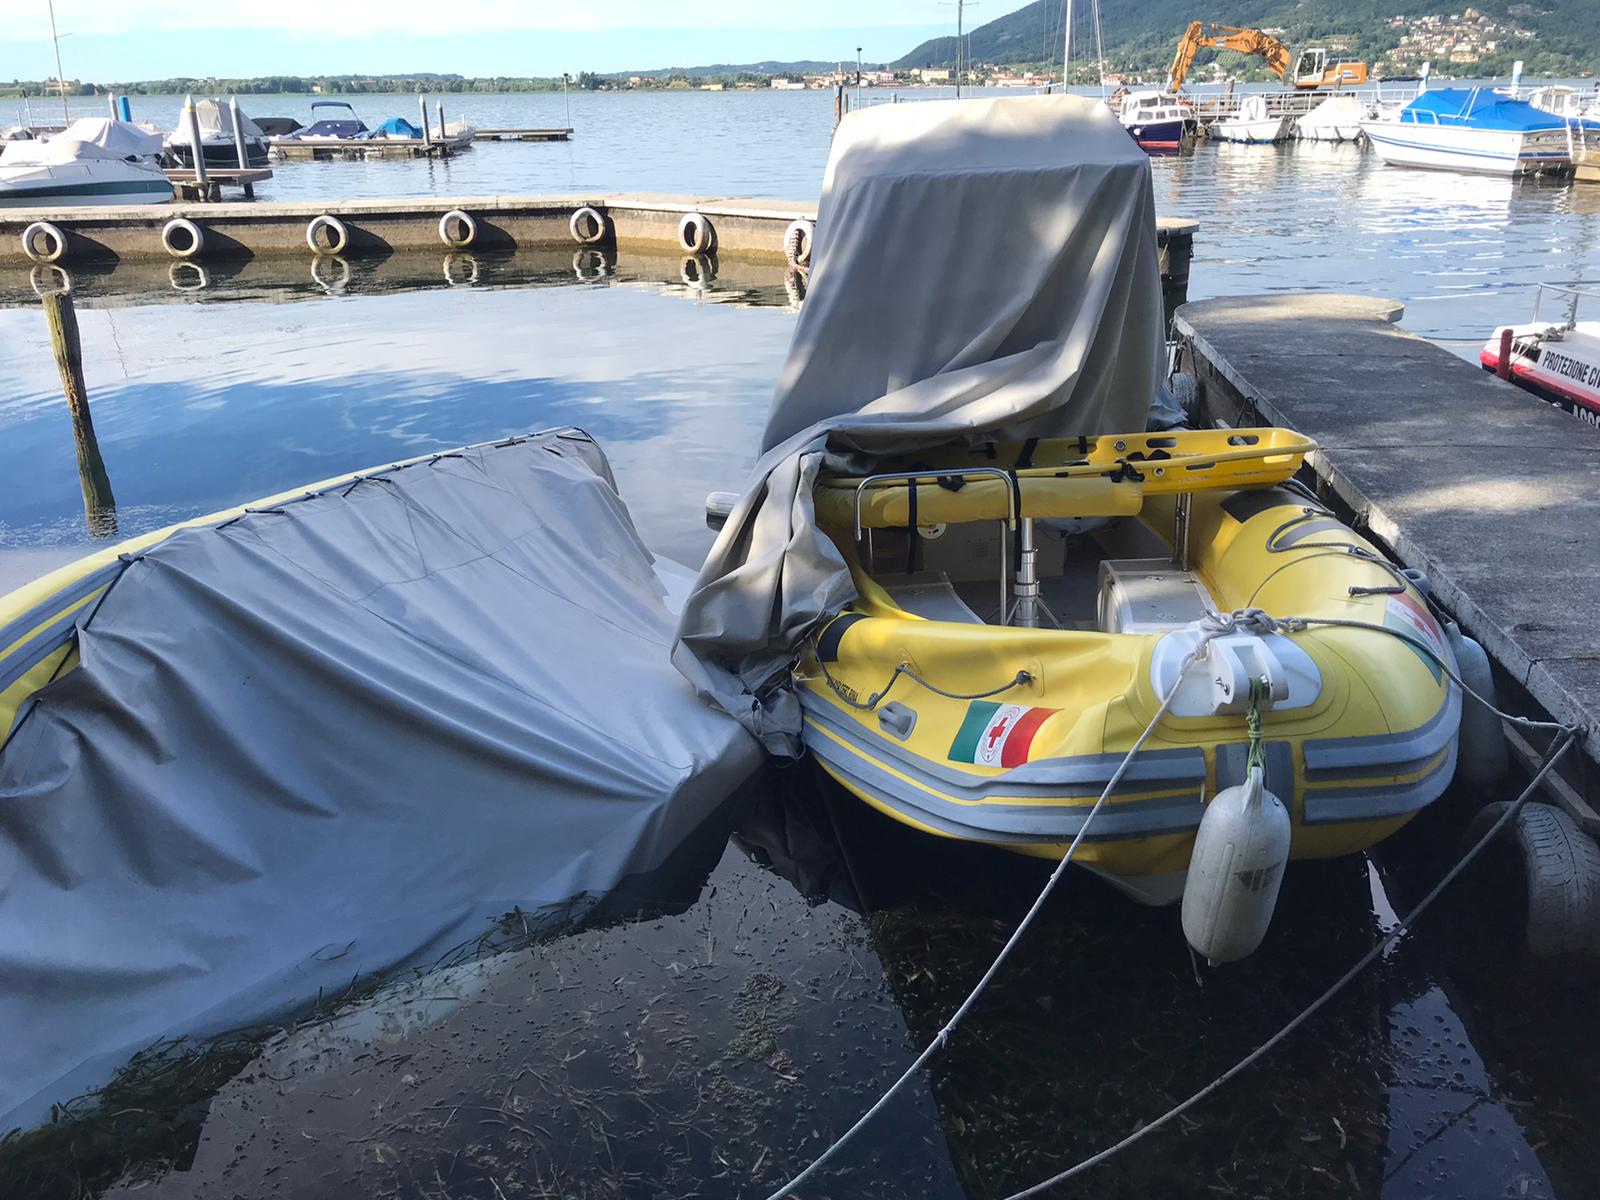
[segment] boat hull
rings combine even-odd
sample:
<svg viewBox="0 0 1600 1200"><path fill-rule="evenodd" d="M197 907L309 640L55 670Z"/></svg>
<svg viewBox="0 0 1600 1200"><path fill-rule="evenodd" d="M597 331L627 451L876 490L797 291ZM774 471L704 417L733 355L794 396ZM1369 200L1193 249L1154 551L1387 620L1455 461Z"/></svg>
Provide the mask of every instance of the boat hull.
<svg viewBox="0 0 1600 1200"><path fill-rule="evenodd" d="M1348 125L1301 125L1297 127L1297 136L1303 140L1331 142L1351 142L1359 140L1362 135L1360 123L1353 123Z"/></svg>
<svg viewBox="0 0 1600 1200"><path fill-rule="evenodd" d="M1140 147L1149 150L1178 150L1181 146L1186 128L1185 122L1181 120L1172 120L1132 124L1125 127Z"/></svg>
<svg viewBox="0 0 1600 1200"><path fill-rule="evenodd" d="M1363 121L1360 128L1381 158L1390 165L1514 177L1571 168L1570 147L1564 130L1502 131L1395 121Z"/></svg>
<svg viewBox="0 0 1600 1200"><path fill-rule="evenodd" d="M227 169L236 169L240 166L234 142L229 140L225 142L208 142L203 145L203 161L208 168ZM268 147L265 139L246 138L246 165L251 168L264 167L269 164ZM169 144L167 149L180 168L193 169L194 157L192 147L186 144Z"/></svg>
<svg viewBox="0 0 1600 1200"><path fill-rule="evenodd" d="M1269 144L1278 141L1283 136L1283 121L1279 118L1270 118L1263 120L1218 120L1210 126L1209 135L1216 140L1252 144Z"/></svg>
<svg viewBox="0 0 1600 1200"><path fill-rule="evenodd" d="M1056 860L1083 833L1075 860L1150 904L1175 900L1208 796L1244 779L1249 742L1242 713L1179 701L1161 722L1086 830L1090 811L1157 712L1196 625L1166 609L1154 625L1124 625L1112 591L1100 591L1101 617L1095 626L1055 629L989 625L975 615L912 614L854 561L858 599L823 628L795 670L806 748L828 774L879 812L929 834ZM1265 642L1296 683L1265 717L1267 785L1292 813L1294 859L1357 854L1394 832L1443 793L1455 773L1461 701L1439 663L1451 661L1447 641L1422 597L1370 560L1375 548L1296 491L1269 489L1193 493L1187 538L1208 605L1225 612L1250 605L1281 616L1353 618L1380 629L1310 628ZM1007 489L971 479L958 493L923 487L917 520L960 523L959 505L987 518ZM816 513L850 559L852 506L826 494L820 485ZM892 529L906 502L889 490L858 500L867 525ZM1154 537L1173 542L1173 509L1148 500L1138 518ZM1021 483L1023 511L1048 501L1031 478ZM1123 565L1139 581L1152 579L1153 559ZM1356 548L1359 554L1328 553L1328 546Z"/></svg>
<svg viewBox="0 0 1600 1200"><path fill-rule="evenodd" d="M1590 331L1582 327L1568 332L1558 341L1542 340L1531 335L1548 330L1549 326L1512 327L1513 336L1511 358L1508 371L1510 382L1590 424L1600 427L1600 329ZM1480 365L1486 370L1498 374L1500 330L1496 330L1479 354Z"/></svg>
<svg viewBox="0 0 1600 1200"><path fill-rule="evenodd" d="M133 205L171 202L173 196L172 185L157 168L113 160L86 160L71 165L0 169L0 209Z"/></svg>

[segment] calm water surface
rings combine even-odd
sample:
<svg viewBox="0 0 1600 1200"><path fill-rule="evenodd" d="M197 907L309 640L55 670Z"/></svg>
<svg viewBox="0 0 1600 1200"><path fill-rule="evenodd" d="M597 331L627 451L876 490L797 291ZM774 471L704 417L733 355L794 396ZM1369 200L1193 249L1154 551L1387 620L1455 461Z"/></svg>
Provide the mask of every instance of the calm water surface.
<svg viewBox="0 0 1600 1200"><path fill-rule="evenodd" d="M395 1000L429 1016L360 1019L275 1050L179 1121L208 1121L166 1180L127 1195L751 1196L805 1162L905 1066L988 962L1044 877L1038 864L921 837L881 820L802 766L763 779L755 797L689 849L643 920L623 909L611 924L501 956L437 993ZM78 296L88 385L121 537L350 469L554 424L581 424L602 442L642 534L657 551L694 563L708 546L700 499L742 478L795 320L785 276L727 264L715 280L685 279L675 260L602 262L547 253L496 260L414 255L314 276L308 264L218 268L197 292L193 275L83 272ZM815 1196L999 1197L1129 1132L1220 1071L1323 989L1445 865L1461 820L1443 807L1413 825L1382 861L1299 865L1265 948L1247 964L1196 978L1173 911L1138 910L1087 879L1075 879L936 1068L816 1190ZM1081 1196L1594 1196L1600 1065L1587 984L1522 976L1485 947L1491 908L1473 898L1438 916L1267 1063L1186 1122L1090 1179ZM1527 309L1533 280L1591 274L1600 191L1388 171L1353 147L1212 148L1153 162L1161 210L1200 219L1192 295L1307 289L1360 290L1404 298L1411 328L1438 338L1471 337ZM826 94L574 96L572 144L481 146L449 163L293 164L280 168L270 198L632 189L809 198L828 145ZM0 589L99 544L85 519L71 432L42 319L25 275L0 279ZM560 97L446 98L447 111L486 124L564 124ZM0 1150L0 1194L66 1194L80 1161L64 1153L55 1174ZM368 121L406 110L403 98L357 98ZM302 111L253 99L252 112Z"/></svg>

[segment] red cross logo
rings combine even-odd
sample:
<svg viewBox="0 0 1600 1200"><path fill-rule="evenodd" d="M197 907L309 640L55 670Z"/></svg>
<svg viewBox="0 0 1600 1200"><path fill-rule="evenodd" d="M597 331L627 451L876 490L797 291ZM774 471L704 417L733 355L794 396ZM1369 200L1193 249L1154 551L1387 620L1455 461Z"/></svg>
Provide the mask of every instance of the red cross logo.
<svg viewBox="0 0 1600 1200"><path fill-rule="evenodd" d="M1010 719L1008 715L1001 718L990 730L987 738L988 746L988 753L991 758L997 744L1003 736Z"/></svg>

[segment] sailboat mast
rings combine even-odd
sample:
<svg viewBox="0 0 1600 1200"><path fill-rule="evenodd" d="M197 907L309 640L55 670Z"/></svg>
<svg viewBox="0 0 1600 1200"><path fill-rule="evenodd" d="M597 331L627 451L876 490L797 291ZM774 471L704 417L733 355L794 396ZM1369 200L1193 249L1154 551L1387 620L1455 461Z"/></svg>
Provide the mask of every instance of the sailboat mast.
<svg viewBox="0 0 1600 1200"><path fill-rule="evenodd" d="M963 32L964 0L957 0L956 4L958 15L958 30L955 51L955 67L956 71L955 84L955 95L958 100L961 95L961 76Z"/></svg>
<svg viewBox="0 0 1600 1200"><path fill-rule="evenodd" d="M66 87L62 67L59 45L59 38L57 31L52 0L47 0L57 69L57 77L63 109L64 125L70 125L71 121L68 108Z"/></svg>
<svg viewBox="0 0 1600 1200"><path fill-rule="evenodd" d="M1072 35L1073 0L1066 0L1065 7L1064 33L1063 72L1063 94L1069 94L1070 86L1070 58Z"/></svg>

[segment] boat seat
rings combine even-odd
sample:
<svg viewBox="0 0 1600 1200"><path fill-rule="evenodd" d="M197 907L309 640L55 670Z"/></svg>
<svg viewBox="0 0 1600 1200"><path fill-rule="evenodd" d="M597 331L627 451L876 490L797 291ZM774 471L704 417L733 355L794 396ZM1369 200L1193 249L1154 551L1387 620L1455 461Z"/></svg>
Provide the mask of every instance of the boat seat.
<svg viewBox="0 0 1600 1200"><path fill-rule="evenodd" d="M963 601L946 575L941 571L935 579L925 579L896 584L885 584L885 589L897 604L906 611L930 620L957 623L983 624L982 619Z"/></svg>

